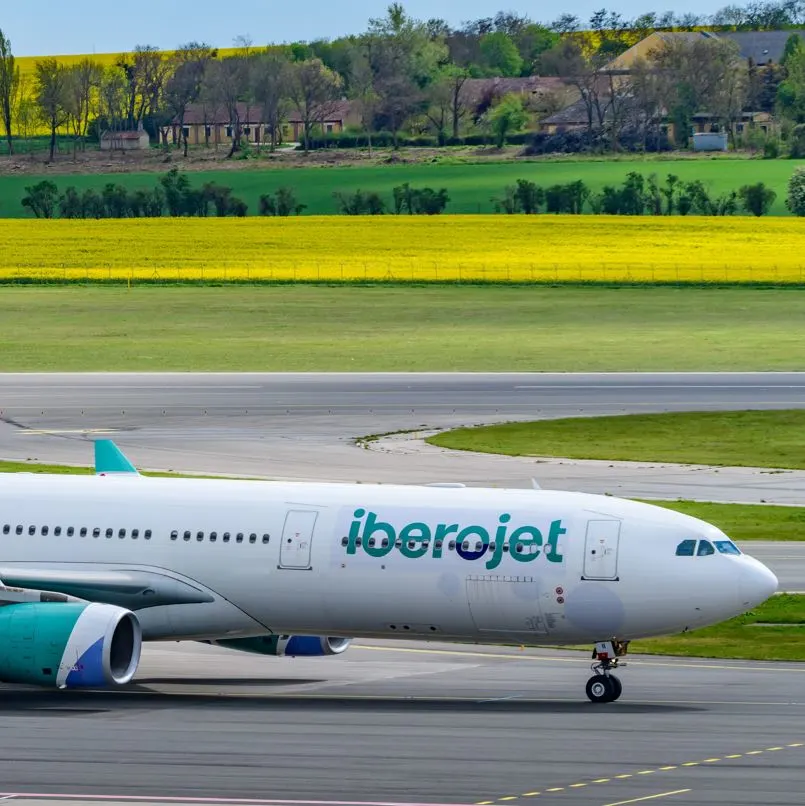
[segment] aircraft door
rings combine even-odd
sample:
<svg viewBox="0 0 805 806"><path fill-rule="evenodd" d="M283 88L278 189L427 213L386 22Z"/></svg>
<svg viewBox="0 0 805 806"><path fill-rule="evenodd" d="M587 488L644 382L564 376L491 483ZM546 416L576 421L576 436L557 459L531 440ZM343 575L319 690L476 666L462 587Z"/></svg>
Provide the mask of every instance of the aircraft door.
<svg viewBox="0 0 805 806"><path fill-rule="evenodd" d="M291 510L287 513L283 531L280 552L280 568L287 569L307 570L311 568L311 552L313 535L318 512L312 511Z"/></svg>
<svg viewBox="0 0 805 806"><path fill-rule="evenodd" d="M619 520L590 520L587 524L583 578L589 580L609 580L616 581L618 577L618 553L621 523Z"/></svg>

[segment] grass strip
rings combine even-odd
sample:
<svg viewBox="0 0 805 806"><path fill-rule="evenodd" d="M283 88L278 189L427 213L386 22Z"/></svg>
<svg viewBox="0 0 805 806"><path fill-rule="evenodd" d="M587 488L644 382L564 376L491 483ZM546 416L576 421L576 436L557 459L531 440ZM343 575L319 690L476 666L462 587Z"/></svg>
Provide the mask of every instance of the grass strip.
<svg viewBox="0 0 805 806"><path fill-rule="evenodd" d="M437 435L428 440L433 444L447 448L520 456L538 456L583 459L682 463L712 465L805 469L805 409L766 411L695 412L560 419L460 429Z"/></svg>
<svg viewBox="0 0 805 806"><path fill-rule="evenodd" d="M783 594L772 598L744 615L729 620L721 624L679 635L634 641L630 646L630 653L673 655L689 657L728 658L758 660L805 661L805 595Z"/></svg>
<svg viewBox="0 0 805 806"><path fill-rule="evenodd" d="M207 288L5 288L0 295L0 371L602 371L795 370L805 366L805 340L801 336L805 297L795 290L638 288L368 287L284 286Z"/></svg>

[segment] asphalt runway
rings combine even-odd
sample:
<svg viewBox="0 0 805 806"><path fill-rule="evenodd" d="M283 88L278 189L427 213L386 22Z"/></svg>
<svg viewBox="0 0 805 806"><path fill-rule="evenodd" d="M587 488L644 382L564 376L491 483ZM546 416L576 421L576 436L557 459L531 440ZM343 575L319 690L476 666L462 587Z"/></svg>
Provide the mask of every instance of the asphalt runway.
<svg viewBox="0 0 805 806"><path fill-rule="evenodd" d="M20 802L261 803L317 806L454 804L521 805L530 802L617 805L642 802L694 804L802 804L805 779L805 665L635 658L623 672L624 698L614 705L593 707L582 694L590 660L578 653L412 644L357 645L338 658L279 660L184 644L148 647L134 687L121 692L83 693L0 688L0 796ZM442 481L526 487L535 476L542 486L635 496L805 504L805 473L527 460L438 451L411 435L380 440L371 450L356 445L356 438L372 434L518 419L657 411L803 407L805 403L805 374L522 375L0 375L0 458L84 464L91 462L91 438L111 435L140 467L279 478L416 483ZM774 568L786 589L805 590L805 551L797 544L773 542L743 546Z"/></svg>
<svg viewBox="0 0 805 806"><path fill-rule="evenodd" d="M88 440L100 435L112 435L140 468L235 474L287 479L411 483L450 481L489 485L526 486L534 476L543 487L610 493L634 497L677 498L805 504L805 472L733 471L653 465L542 461L456 453L386 442L373 451L355 446L357 437L413 429L437 429L474 423L584 415L693 410L790 408L805 406L805 373L533 374L395 374L132 374L0 375L0 458L86 464L92 457Z"/></svg>
<svg viewBox="0 0 805 806"><path fill-rule="evenodd" d="M4 740L0 763L0 798L14 793L73 794L75 802L89 802L90 795L168 803L170 798L241 799L287 803L486 804L615 804L665 792L682 804L802 804L805 757L805 666L637 657L620 674L625 693L619 703L594 707L583 696L589 661L584 653L401 643L362 646L362 642L339 657L318 659L260 658L202 646L149 646L132 690L104 694L29 690L0 691Z"/></svg>

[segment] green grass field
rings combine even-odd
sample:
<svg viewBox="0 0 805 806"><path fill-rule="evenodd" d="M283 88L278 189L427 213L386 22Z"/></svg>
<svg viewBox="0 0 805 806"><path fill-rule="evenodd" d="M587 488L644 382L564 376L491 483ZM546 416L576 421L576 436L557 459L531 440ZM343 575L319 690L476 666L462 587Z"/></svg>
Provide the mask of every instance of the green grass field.
<svg viewBox="0 0 805 806"><path fill-rule="evenodd" d="M544 186L582 179L596 192L606 184L620 184L629 171L656 173L661 181L671 172L685 181L701 179L717 193L762 181L774 188L778 195L771 213L786 216L785 197L788 178L802 161L782 160L713 159L661 160L647 159L604 161L576 160L552 160L464 164L443 163L402 165L263 169L192 172L193 183L200 185L210 180L233 187L234 193L246 201L252 214L257 213L259 196L284 185L294 188L300 202L307 205L306 214L332 214L337 212L333 192L376 191L391 205L393 187L408 182L415 186L446 187L451 198L448 213L490 213L494 210L491 198L501 196L504 188L522 177ZM90 187L100 189L108 182L120 183L130 189L154 187L158 174L130 174L117 173L73 176L0 176L0 217L24 217L30 214L20 204L25 187L45 178L52 178L62 191L71 184L82 190Z"/></svg>
<svg viewBox="0 0 805 806"><path fill-rule="evenodd" d="M802 337L805 296L797 290L771 289L417 287L381 287L279 286L275 287L164 288L5 288L0 295L0 371L459 371L796 370L805 365L805 341Z"/></svg>
<svg viewBox="0 0 805 806"><path fill-rule="evenodd" d="M520 456L545 456L586 459L681 463L805 469L805 410L774 411L696 412L550 420L460 429L434 436L428 441L441 447Z"/></svg>
<svg viewBox="0 0 805 806"><path fill-rule="evenodd" d="M784 594L772 598L748 613L718 625L679 635L635 641L630 645L630 652L694 657L727 658L758 660L805 661L805 596Z"/></svg>

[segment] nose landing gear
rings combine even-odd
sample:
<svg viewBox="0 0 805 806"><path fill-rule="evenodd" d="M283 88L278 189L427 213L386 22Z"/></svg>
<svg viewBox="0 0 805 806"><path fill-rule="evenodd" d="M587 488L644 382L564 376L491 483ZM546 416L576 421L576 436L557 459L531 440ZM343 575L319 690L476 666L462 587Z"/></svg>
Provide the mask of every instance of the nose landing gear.
<svg viewBox="0 0 805 806"><path fill-rule="evenodd" d="M591 666L595 674L586 683L586 693L591 702L598 703L614 702L622 695L622 685L619 679L610 672L614 669L627 665L619 663L619 658L624 657L628 649L628 641L612 641L598 643L593 651L593 659L599 661Z"/></svg>

